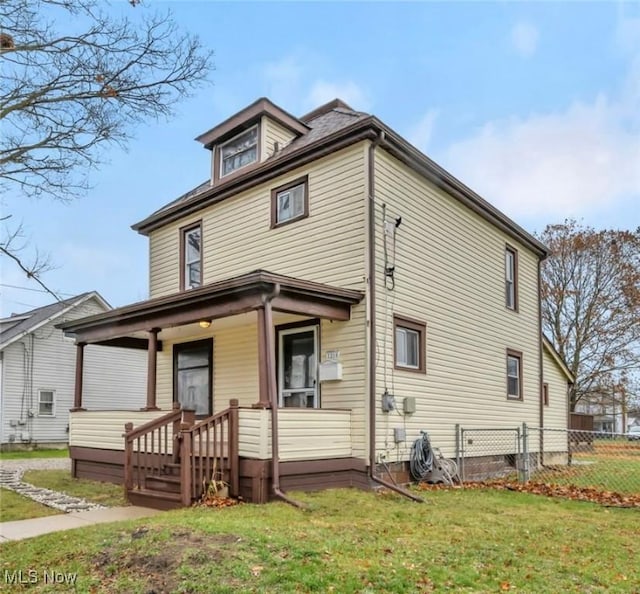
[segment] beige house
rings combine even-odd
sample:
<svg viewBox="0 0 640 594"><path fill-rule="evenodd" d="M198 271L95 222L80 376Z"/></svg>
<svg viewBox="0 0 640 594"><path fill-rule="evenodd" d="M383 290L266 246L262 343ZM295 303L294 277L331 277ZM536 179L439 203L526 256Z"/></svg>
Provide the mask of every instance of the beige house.
<svg viewBox="0 0 640 594"><path fill-rule="evenodd" d="M252 501L263 501L288 489L386 483L382 463L405 475L411 444L424 428L446 456L455 456L456 425L483 427L530 425L567 428L566 371L544 350L540 326L539 266L546 253L542 244L376 118L335 100L298 119L264 98L196 138L212 153L210 179L133 226L150 240L150 300L63 325L78 344L76 402L71 416L70 441L75 475L125 480L132 500L167 505L190 502L214 476L229 483L231 490ZM82 367L84 344L129 345L135 344L148 351L147 403L143 410L96 411L83 408ZM545 382L553 395L546 406L542 396Z"/></svg>

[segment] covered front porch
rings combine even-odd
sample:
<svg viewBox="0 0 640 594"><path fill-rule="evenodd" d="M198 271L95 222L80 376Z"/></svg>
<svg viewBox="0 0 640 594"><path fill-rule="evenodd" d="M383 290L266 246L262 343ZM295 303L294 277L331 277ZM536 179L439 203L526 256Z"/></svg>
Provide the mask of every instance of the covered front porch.
<svg viewBox="0 0 640 594"><path fill-rule="evenodd" d="M150 300L63 325L66 334L75 336L78 350L75 399L70 418L70 446L74 475L125 483L131 501L148 503L155 497L159 506L188 505L212 485L224 484L231 493L257 503L271 498L274 488L317 488L365 482L364 429L364 330L361 293L259 271L175 295ZM83 349L86 344L107 344L148 350L147 405L141 410L85 410L82 399Z"/></svg>

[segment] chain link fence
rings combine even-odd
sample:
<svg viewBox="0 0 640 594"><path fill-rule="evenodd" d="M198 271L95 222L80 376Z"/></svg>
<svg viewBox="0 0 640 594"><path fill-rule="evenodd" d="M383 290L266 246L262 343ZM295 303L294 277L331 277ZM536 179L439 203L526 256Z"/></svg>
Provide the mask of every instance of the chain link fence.
<svg viewBox="0 0 640 594"><path fill-rule="evenodd" d="M613 492L625 495L640 495L640 434L623 434L531 427L524 425L513 428L488 428L478 429L458 427L456 443L458 468L463 481L481 481L495 479L510 479L521 482L535 482L595 489L604 492Z"/></svg>

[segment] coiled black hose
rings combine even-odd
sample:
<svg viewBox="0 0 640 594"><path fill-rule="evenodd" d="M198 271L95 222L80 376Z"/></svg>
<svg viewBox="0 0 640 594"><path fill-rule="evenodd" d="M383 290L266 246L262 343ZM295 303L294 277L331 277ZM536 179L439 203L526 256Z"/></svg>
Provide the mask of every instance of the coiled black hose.
<svg viewBox="0 0 640 594"><path fill-rule="evenodd" d="M414 441L410 454L410 471L412 478L416 481L421 481L433 470L434 454L427 432L422 432L422 436Z"/></svg>

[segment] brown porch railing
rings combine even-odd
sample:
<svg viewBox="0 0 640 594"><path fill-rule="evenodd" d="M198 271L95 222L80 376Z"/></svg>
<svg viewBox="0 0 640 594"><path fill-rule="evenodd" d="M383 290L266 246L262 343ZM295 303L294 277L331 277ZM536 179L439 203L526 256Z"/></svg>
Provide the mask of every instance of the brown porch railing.
<svg viewBox="0 0 640 594"><path fill-rule="evenodd" d="M217 488L223 485L228 486L230 496L237 496L239 491L238 418L238 399L231 399L229 408L191 426L182 425L180 433L181 495L183 505L190 505L192 501L200 498L213 483Z"/></svg>
<svg viewBox="0 0 640 594"><path fill-rule="evenodd" d="M177 461L178 449L177 443L183 411L179 410L179 405L174 403L174 410L169 413L133 429L133 423L126 423L124 436L125 440L124 482L126 491L143 488L145 477L149 475L161 475L166 464ZM173 428L170 436L169 429L170 424Z"/></svg>

